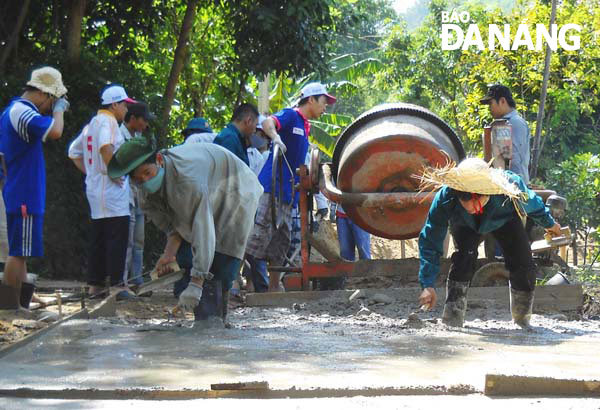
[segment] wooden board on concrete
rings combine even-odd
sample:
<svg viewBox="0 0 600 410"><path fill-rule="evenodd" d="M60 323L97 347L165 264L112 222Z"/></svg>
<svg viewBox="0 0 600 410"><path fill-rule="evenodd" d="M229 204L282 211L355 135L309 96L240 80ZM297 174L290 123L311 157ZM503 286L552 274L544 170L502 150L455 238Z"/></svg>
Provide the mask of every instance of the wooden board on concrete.
<svg viewBox="0 0 600 410"><path fill-rule="evenodd" d="M89 319L94 319L102 317L112 317L116 316L116 297L119 292L114 292L106 298L97 306L90 310L89 315Z"/></svg>
<svg viewBox="0 0 600 410"><path fill-rule="evenodd" d="M139 286L136 291L136 295L138 295L152 291L162 289L172 284L183 277L184 270L177 270L179 271L169 273L159 277L159 278L150 281Z"/></svg>
<svg viewBox="0 0 600 410"><path fill-rule="evenodd" d="M53 291L57 289L65 290L70 289L80 290L88 286L87 283L78 281L58 280L51 280L38 278L36 282L36 290L49 290Z"/></svg>
<svg viewBox="0 0 600 410"><path fill-rule="evenodd" d="M246 295L246 305L251 306L278 307L290 307L294 304L327 299L337 299L341 301L347 301L356 290L336 290L334 291L309 291L266 293L251 293ZM545 286L536 287L534 302L534 314L536 309L564 311L571 311L579 309L583 304L583 293L581 285L571 285ZM509 287L476 287L469 289L469 302L475 302L509 308ZM384 294L396 300L416 304L418 296L421 292L421 288L398 288L394 289L361 289L361 296L369 298L378 293ZM439 302L445 300L445 289L437 289Z"/></svg>
<svg viewBox="0 0 600 410"><path fill-rule="evenodd" d="M509 375L502 375L486 374L484 394L492 396L565 396L588 397L600 396L600 379L596 380L586 380L556 379L545 377L540 377Z"/></svg>
<svg viewBox="0 0 600 410"><path fill-rule="evenodd" d="M268 390L269 386L268 382L264 381L255 381L251 382L226 383L211 384L211 390Z"/></svg>

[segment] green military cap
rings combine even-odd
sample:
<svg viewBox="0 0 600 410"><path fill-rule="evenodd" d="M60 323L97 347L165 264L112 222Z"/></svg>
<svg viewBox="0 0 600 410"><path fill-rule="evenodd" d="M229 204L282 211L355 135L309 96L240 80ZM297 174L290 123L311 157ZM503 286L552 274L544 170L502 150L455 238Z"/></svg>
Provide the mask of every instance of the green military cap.
<svg viewBox="0 0 600 410"><path fill-rule="evenodd" d="M107 170L108 176L111 178L117 178L128 174L140 165L154 153L154 148L152 143L143 137L135 137L123 143L113 156L108 165Z"/></svg>

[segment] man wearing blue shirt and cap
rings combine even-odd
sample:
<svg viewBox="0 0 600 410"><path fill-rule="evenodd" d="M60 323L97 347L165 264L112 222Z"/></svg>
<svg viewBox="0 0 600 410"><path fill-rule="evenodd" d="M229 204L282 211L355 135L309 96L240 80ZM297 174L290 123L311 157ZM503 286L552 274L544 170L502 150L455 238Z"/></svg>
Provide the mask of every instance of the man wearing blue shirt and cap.
<svg viewBox="0 0 600 410"><path fill-rule="evenodd" d="M292 198L292 180L299 183L299 177L295 172L300 165L304 164L309 144L310 125L309 120L318 118L325 112L327 105L335 104L336 98L328 94L324 85L315 81L303 87L297 108L287 108L265 119L262 124L263 131L284 154L294 175L291 175L287 165L283 165L283 214L279 216L282 222L278 230L274 229L271 218L271 198L270 193L273 188L277 198L280 182L278 173L275 187L271 187L271 182L273 158L273 146L268 159L259 174L259 180L265 192L260 199L253 230L247 244L247 258L253 267L253 276L265 278L267 261L275 265L282 266L291 241L291 211L298 201L298 193ZM270 271L268 289L272 291L279 291L279 273ZM258 291L266 291L266 285L258 288L254 287Z"/></svg>
<svg viewBox="0 0 600 410"><path fill-rule="evenodd" d="M5 181L3 192L6 212L9 247L9 254L6 261L3 284L15 288L16 295L20 294L21 284L27 277L26 257L43 257L43 220L45 212L46 175L42 144L48 140L56 140L62 136L64 123L63 117L70 104L65 97L67 90L63 84L61 73L54 68L46 66L32 71L30 78L21 97L14 98L0 116L0 150L3 154L6 170L1 171Z"/></svg>

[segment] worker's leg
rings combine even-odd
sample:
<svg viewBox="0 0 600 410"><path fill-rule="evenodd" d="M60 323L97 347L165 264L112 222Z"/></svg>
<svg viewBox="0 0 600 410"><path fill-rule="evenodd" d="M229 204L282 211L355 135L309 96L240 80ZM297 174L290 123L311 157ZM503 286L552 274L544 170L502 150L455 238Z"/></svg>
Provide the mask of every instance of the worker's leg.
<svg viewBox="0 0 600 410"><path fill-rule="evenodd" d="M370 247L371 243L371 239L370 234L361 228L357 225L355 223L351 222L352 231L356 245L358 251L359 259L371 259L371 251Z"/></svg>
<svg viewBox="0 0 600 410"><path fill-rule="evenodd" d="M254 287L254 291L258 293L267 292L269 285L269 279L267 269L267 261L263 259L258 259L251 255L246 254L246 259L251 268L246 271L248 272L247 279L252 281Z"/></svg>
<svg viewBox="0 0 600 410"><path fill-rule="evenodd" d="M135 222L133 233L132 255L131 266L131 272L133 276L132 278L130 274L130 279L134 284L139 285L143 284L143 280L142 276L143 270L143 254L145 238L145 219L144 214L139 206L134 208Z"/></svg>
<svg viewBox="0 0 600 410"><path fill-rule="evenodd" d="M281 225L274 235L269 245L268 251L269 255L268 259L271 264L277 266L285 266L285 258L291 242L291 216L288 215L283 221ZM280 292L280 280L281 272L269 271L269 292Z"/></svg>
<svg viewBox="0 0 600 410"><path fill-rule="evenodd" d="M504 250L505 262L506 267L509 272L509 276L511 296L511 312L514 322L521 327L528 327L532 311L534 292L536 277L536 268L531 255L530 245L526 231L520 219L516 216L498 229L492 233Z"/></svg>
<svg viewBox="0 0 600 410"><path fill-rule="evenodd" d="M191 246L189 242L182 240L182 241L176 255L176 261L180 268L185 271L183 277L174 283L173 288L173 293L176 298L186 289L190 281L190 274L192 266L192 258Z"/></svg>
<svg viewBox="0 0 600 410"><path fill-rule="evenodd" d="M134 211L134 206L130 205L129 204L130 216L128 234L127 247L125 265L122 281L127 284L133 276L132 267L133 240L134 236L135 223L136 223Z"/></svg>
<svg viewBox="0 0 600 410"><path fill-rule="evenodd" d="M281 215L278 216L281 222L280 227L276 230L274 230L267 248L267 259L271 265L280 266L285 266L285 259L291 243L291 237L292 217L291 213L292 209L290 205L282 207ZM281 290L280 285L280 272L269 271L269 292L277 292ZM269 224L272 224L269 216Z"/></svg>
<svg viewBox="0 0 600 410"><path fill-rule="evenodd" d="M106 266L110 279L111 286L117 286L121 285L121 274L124 270L127 248L127 244L129 233L129 216L122 216L118 217L106 218L105 227L106 240L105 250Z"/></svg>
<svg viewBox="0 0 600 410"><path fill-rule="evenodd" d="M88 260L88 284L90 287L89 292L90 296L96 296L105 288L106 268L106 248L104 238L104 218L100 219L92 219L90 229L89 251Z"/></svg>
<svg viewBox="0 0 600 410"><path fill-rule="evenodd" d="M467 306L467 295L470 281L475 271L478 253L477 248L481 240L481 235L465 225L459 225L450 227L455 247L455 251L451 257L451 264L447 282L447 287L446 300L442 317L442 321L449 326L463 327Z"/></svg>
<svg viewBox="0 0 600 410"><path fill-rule="evenodd" d="M195 316L195 320L205 320L212 316L216 316L225 320L227 315L228 308L227 304L232 283L240 269L242 261L234 257L217 252L215 252L213 262L211 266L210 271L214 276L212 280L205 281L203 289L202 298L198 307L194 310Z"/></svg>
<svg viewBox="0 0 600 410"><path fill-rule="evenodd" d="M355 243L351 224L353 223L346 217L341 217L337 216L337 228L338 240L340 248L340 256L344 259L350 261L355 261L355 249L356 243Z"/></svg>
<svg viewBox="0 0 600 410"><path fill-rule="evenodd" d="M199 305L194 310L194 316L195 320L206 320L211 317L217 317L225 320L227 316L229 297L229 291L234 280L242 265L242 260L237 258L217 252L216 252L209 272L215 276L210 280L205 280Z"/></svg>

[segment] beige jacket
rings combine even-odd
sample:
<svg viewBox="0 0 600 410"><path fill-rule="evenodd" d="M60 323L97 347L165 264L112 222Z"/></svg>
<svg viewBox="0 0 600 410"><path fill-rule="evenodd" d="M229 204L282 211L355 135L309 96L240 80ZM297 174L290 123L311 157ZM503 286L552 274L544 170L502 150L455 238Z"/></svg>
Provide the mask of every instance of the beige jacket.
<svg viewBox="0 0 600 410"><path fill-rule="evenodd" d="M161 151L165 161L165 175L163 184L159 191L151 195L140 189L141 208L159 228L167 233L177 231L183 239L191 244L193 259L192 276L206 277L213 260L215 251L238 258L243 259L246 242L253 226L259 197L263 194L263 189L256 176L244 162L222 147L212 144L188 144Z"/></svg>

